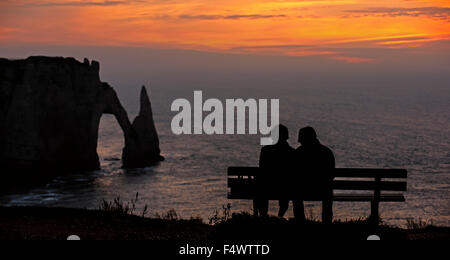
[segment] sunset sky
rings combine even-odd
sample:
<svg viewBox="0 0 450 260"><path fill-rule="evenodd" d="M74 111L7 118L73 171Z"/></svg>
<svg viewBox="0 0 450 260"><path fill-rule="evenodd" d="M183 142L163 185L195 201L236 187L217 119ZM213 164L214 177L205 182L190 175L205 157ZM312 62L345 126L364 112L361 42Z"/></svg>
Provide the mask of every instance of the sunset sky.
<svg viewBox="0 0 450 260"><path fill-rule="evenodd" d="M0 0L0 44L41 44L58 45L146 47L159 49L180 49L262 55L301 56L322 56L347 63L369 63L377 60L373 53L355 52L354 49L408 49L412 50L432 44L441 44L444 49L449 50L450 30L450 1L438 0L257 0L232 0L222 1L200 0L89 0Z"/></svg>

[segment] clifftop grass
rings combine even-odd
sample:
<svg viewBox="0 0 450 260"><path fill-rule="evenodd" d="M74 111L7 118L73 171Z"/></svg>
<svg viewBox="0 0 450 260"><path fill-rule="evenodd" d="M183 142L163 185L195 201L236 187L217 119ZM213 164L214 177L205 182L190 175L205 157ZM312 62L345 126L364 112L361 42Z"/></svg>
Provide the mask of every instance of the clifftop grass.
<svg viewBox="0 0 450 260"><path fill-rule="evenodd" d="M70 235L78 235L83 240L165 240L188 241L280 241L287 240L291 241L302 240L366 240L369 235L377 234L383 240L450 240L450 228L420 225L412 226L407 229L382 225L375 227L362 220L343 222L336 222L331 225L324 225L318 222L311 221L304 224L297 223L293 220L286 220L273 217L263 219L254 217L246 213L234 214L230 216L216 219L214 224L207 224L199 219L184 220L177 217L176 213L172 211L161 217L148 218L140 216L119 213L114 211L56 208L26 207L0 207L0 240L65 240Z"/></svg>

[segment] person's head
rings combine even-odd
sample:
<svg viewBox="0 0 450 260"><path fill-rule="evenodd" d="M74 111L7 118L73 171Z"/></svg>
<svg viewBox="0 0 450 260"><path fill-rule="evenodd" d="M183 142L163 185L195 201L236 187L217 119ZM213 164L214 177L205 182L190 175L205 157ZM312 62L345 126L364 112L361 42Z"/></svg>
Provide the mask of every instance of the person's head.
<svg viewBox="0 0 450 260"><path fill-rule="evenodd" d="M301 129L300 128L299 135L299 140L298 140L302 145L303 146L308 146L316 143L318 139L317 140L317 135L315 129L309 126Z"/></svg>
<svg viewBox="0 0 450 260"><path fill-rule="evenodd" d="M278 126L279 132L279 138L278 142L284 142L288 140L289 138L289 132L287 127L281 124Z"/></svg>

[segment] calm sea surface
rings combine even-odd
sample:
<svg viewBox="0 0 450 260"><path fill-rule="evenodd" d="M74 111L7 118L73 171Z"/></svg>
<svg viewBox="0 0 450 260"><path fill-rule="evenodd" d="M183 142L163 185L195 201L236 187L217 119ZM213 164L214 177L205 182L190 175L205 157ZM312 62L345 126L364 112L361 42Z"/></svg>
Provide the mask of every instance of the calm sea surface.
<svg viewBox="0 0 450 260"><path fill-rule="evenodd" d="M280 98L281 121L291 129L290 143L297 148L296 137L299 128L308 125L315 127L323 144L334 150L338 167L353 167L406 168L409 172L406 203L381 203L381 216L386 223L405 226L407 219L422 219L438 225L450 225L450 90L411 90L366 88L352 89L343 87L329 88L302 87L268 90L261 90L237 88L218 88L204 91L204 98ZM173 208L183 218L200 217L206 220L224 204L231 203L233 211L251 211L251 203L244 201L227 201L226 196L226 170L228 166L257 166L259 154L259 136L174 136L169 126L174 115L169 109L173 100L180 97L193 100L193 89L159 89L155 87L151 92L155 121L160 137L161 149L166 161L155 167L133 170L121 169L121 154L123 146L122 133L113 116L106 115L102 118L98 151L101 158L102 169L99 171L69 175L55 179L46 185L24 193L5 196L0 198L1 205L40 205L58 207L98 208L101 199L111 200L119 195L123 200L130 200L138 191L140 195L139 208L148 203L150 214L163 214ZM348 219L368 216L371 207L368 203L334 203L335 218ZM119 94L132 119L138 111L138 98L122 90ZM307 216L320 219L320 203L307 203ZM272 203L272 213L276 215L277 205Z"/></svg>

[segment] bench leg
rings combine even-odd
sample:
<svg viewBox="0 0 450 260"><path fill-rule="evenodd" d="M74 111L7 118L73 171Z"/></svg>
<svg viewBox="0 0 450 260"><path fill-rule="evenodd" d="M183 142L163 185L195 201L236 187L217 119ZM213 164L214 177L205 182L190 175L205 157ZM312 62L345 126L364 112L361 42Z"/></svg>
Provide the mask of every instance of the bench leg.
<svg viewBox="0 0 450 260"><path fill-rule="evenodd" d="M378 225L380 220L379 215L379 201L375 200L371 202L371 213L370 220L372 223L373 224Z"/></svg>
<svg viewBox="0 0 450 260"><path fill-rule="evenodd" d="M381 194L380 188L381 182L381 178L378 177L374 179L377 184L377 187L374 192L374 198L372 202L371 203L371 215L370 220L374 225L378 225L380 220L379 215L379 205Z"/></svg>

